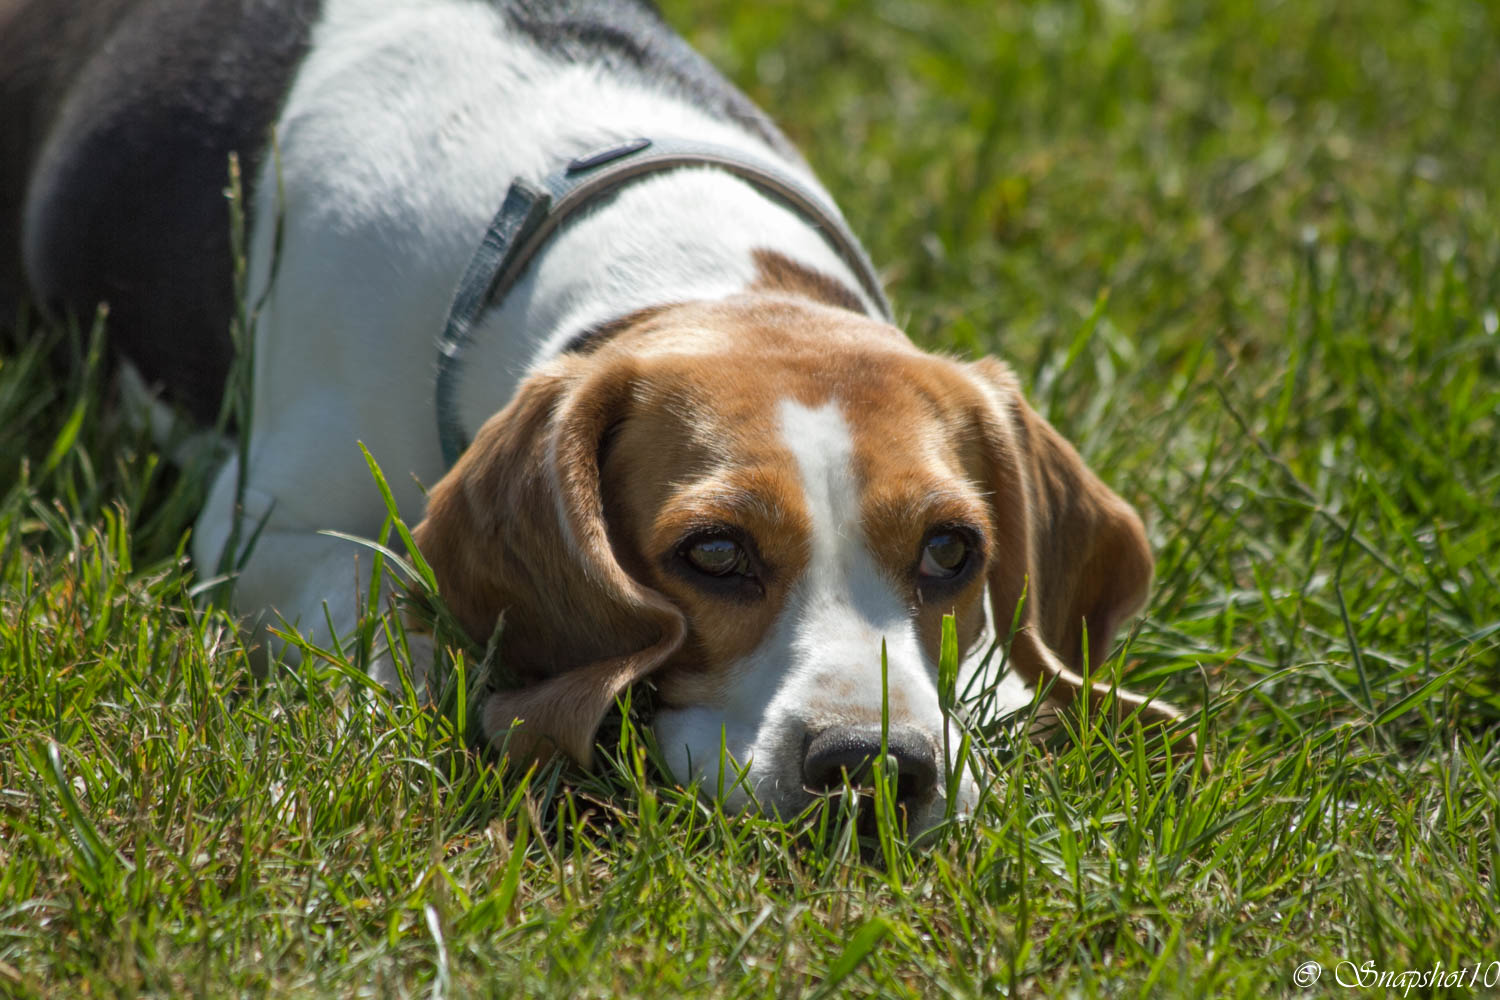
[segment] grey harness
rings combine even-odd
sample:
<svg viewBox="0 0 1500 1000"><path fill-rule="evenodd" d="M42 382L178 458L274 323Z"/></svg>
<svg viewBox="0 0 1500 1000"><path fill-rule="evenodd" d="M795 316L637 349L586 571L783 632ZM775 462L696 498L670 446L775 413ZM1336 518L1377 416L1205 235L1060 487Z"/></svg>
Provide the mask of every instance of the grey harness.
<svg viewBox="0 0 1500 1000"><path fill-rule="evenodd" d="M651 174L685 167L712 166L733 174L798 214L819 233L858 279L865 294L878 308L881 318L891 321L892 313L872 264L845 222L821 194L768 157L753 156L744 151L707 143L639 138L574 159L544 179L541 190L521 178L513 182L459 283L438 346L436 413L444 462L450 469L469 443L458 414L458 386L464 352L472 341L474 324L483 312L502 303L529 263L553 233L580 210Z"/></svg>

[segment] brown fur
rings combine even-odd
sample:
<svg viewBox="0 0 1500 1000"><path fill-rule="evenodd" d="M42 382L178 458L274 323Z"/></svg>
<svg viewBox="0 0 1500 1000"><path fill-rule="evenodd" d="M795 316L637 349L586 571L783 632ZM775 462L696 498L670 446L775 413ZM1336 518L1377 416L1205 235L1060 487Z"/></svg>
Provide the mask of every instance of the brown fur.
<svg viewBox="0 0 1500 1000"><path fill-rule="evenodd" d="M996 626L1006 629L1026 591L1020 627L1011 646L1011 663L1027 681L1048 691L1054 700L1066 703L1085 692L1093 708L1112 695L1117 716L1140 711L1144 721L1171 724L1182 718L1175 708L1100 681L1086 686L1080 673L1085 657L1093 671L1103 664L1117 627L1144 605L1149 589L1153 562L1143 525L1134 510L1090 472L1071 445L1025 403L1011 370L993 359L982 359L972 367L989 391L988 411L980 423L996 509L1010 512L999 517L1004 548L1014 554L1011 564L992 563L989 580ZM1086 624L1089 642L1085 651L1082 640Z"/></svg>
<svg viewBox="0 0 1500 1000"><path fill-rule="evenodd" d="M605 524L596 457L605 432L633 387L633 372L626 366L576 371L531 379L508 407L489 420L452 471L431 491L427 516L415 531L416 542L433 566L448 605L474 637L487 637L504 611L505 666L529 683L521 690L496 696L484 711L489 733L508 732L512 718L528 722L513 749L518 756L541 755L549 744L586 764L591 759L593 731L618 694L656 668L683 640L682 612L629 576L614 559Z"/></svg>
<svg viewBox="0 0 1500 1000"><path fill-rule="evenodd" d="M789 396L811 407L836 397L853 433L864 533L891 582L907 593L926 655L936 662L943 613L955 612L964 647L981 634L986 582L999 628L1006 629L1025 586L1029 594L1010 662L1062 703L1082 692L1082 622L1088 623L1090 663L1102 662L1116 627L1145 602L1152 562L1140 520L1023 401L1010 370L994 360L967 365L921 353L891 327L796 296L761 291L713 304L688 304L654 312L586 354L566 355L527 382L513 403L484 425L467 454L433 491L417 539L451 607L476 638L484 639L504 612L501 660L528 682L521 691L500 694L485 712L490 733L504 735L513 717L525 720L523 752L554 746L587 764L598 720L628 684L650 675L667 705L711 702L727 678L724 671L763 641L807 559L810 527L794 459L780 438L776 403ZM708 592L674 568L677 548L698 529L730 524L753 541L761 590L747 598ZM926 531L954 523L974 525L984 537L985 570L941 602L923 602L915 572ZM1151 719L1173 721L1176 711L1152 705ZM1119 705L1138 708L1145 700L1119 691ZM1096 683L1088 692L1096 703L1106 690Z"/></svg>
<svg viewBox="0 0 1500 1000"><path fill-rule="evenodd" d="M753 251L752 255L758 274L758 279L751 289L800 295L815 301L860 313L864 313L864 306L856 293L830 275L808 267L778 252L763 248Z"/></svg>

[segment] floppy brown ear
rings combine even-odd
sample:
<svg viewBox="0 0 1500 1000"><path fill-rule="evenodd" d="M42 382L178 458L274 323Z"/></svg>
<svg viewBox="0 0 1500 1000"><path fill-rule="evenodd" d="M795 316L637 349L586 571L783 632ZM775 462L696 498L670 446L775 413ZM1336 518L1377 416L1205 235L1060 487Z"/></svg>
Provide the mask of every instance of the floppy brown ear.
<svg viewBox="0 0 1500 1000"><path fill-rule="evenodd" d="M504 613L499 656L505 670L522 681L521 688L494 693L482 711L486 735L498 744L506 739L513 758L543 757L560 750L585 766L590 765L596 728L619 694L660 665L682 642L686 626L681 612L655 591L640 584L621 567L612 550L601 497L598 456L609 429L625 415L636 374L626 363L589 364L581 360L529 378L511 404L487 421L453 469L430 492L426 517L413 533L418 547L434 570L443 599L475 640L483 643Z"/></svg>
<svg viewBox="0 0 1500 1000"><path fill-rule="evenodd" d="M1023 616L1011 647L1010 664L1030 683L1048 690L1050 698L1065 703L1085 692L1094 707L1113 690L1117 712L1125 715L1139 708L1145 721L1174 722L1182 716L1176 708L1098 681L1086 690L1080 671L1086 654L1092 672L1104 662L1117 628L1146 603L1153 562L1142 522L1134 510L1088 469L1072 446L1025 402L1013 373L1001 362L986 358L970 366L985 390L989 412L981 416L981 436L994 508L998 544L988 583L996 626L1007 631L1025 587Z"/></svg>

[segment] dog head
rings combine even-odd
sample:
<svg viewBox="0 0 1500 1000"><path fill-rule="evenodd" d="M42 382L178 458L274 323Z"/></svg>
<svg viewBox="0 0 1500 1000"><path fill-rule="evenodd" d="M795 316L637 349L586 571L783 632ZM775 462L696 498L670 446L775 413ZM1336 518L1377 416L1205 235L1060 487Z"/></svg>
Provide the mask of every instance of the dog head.
<svg viewBox="0 0 1500 1000"><path fill-rule="evenodd" d="M944 725L936 684L942 617L954 613L960 646L973 661L990 643L987 619L1007 629L1025 594L1009 664L1056 701L1098 696L1076 672L1083 658L1102 663L1115 629L1144 602L1153 565L1139 518L1024 401L1008 368L990 359L969 365L919 352L897 329L804 298L757 292L715 303L677 306L634 317L588 351L565 354L528 378L509 406L488 421L457 465L433 489L416 538L450 607L476 639L487 637L502 612L501 660L524 686L494 695L484 710L488 732L524 753L564 752L587 765L600 718L629 684L650 676L659 694L653 729L673 772L736 807L751 804L788 815L860 771L881 745L883 644L887 660L888 752L898 766L900 800L915 826L927 825L942 813ZM963 807L976 792L969 781L959 789ZM1124 708L1141 701L1121 692Z"/></svg>

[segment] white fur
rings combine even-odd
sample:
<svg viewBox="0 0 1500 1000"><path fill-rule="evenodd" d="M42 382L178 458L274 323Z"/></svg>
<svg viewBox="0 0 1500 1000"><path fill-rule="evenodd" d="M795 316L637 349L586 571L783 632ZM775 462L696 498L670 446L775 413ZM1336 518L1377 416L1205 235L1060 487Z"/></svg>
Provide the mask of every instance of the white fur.
<svg viewBox="0 0 1500 1000"><path fill-rule="evenodd" d="M264 302L258 321L246 499L250 525L265 517L265 527L239 579L236 602L241 608L270 610L326 642L324 603L337 633L349 631L357 619L356 557L369 566L364 549L317 533L326 528L368 537L377 531L386 513L356 443L362 441L380 463L404 517L414 524L423 511L420 483L432 483L443 473L433 404L435 344L459 277L514 177L536 179L575 155L636 135L687 136L775 156L754 137L684 102L611 77L599 67L563 63L538 51L488 6L463 0L328 0L278 123L279 157L267 157L254 204L250 283L253 302ZM750 248L768 246L859 287L845 266L807 224L727 173L701 170L673 172L629 187L607 206L570 225L547 245L500 308L481 318L461 382L460 409L471 431L506 402L525 373L583 328L650 304L720 297L743 289L753 276ZM220 472L195 534L194 556L205 573L217 567L233 517L239 463L232 461ZM285 223L279 259L272 261L278 217Z"/></svg>
<svg viewBox="0 0 1500 1000"><path fill-rule="evenodd" d="M654 726L664 755L680 780L699 779L706 793L719 794L719 773L732 777L743 767L745 781L722 790L727 807L745 807L753 797L764 808L796 809L803 799L802 764L804 737L832 725L880 725L882 716L881 643L886 646L890 726L912 726L930 738L935 751L942 749L944 720L939 709L935 667L920 647L911 608L871 552L860 519L860 495L853 469L853 438L838 404L831 400L814 409L788 398L778 405L782 439L795 459L811 524L809 562L765 640L755 652L732 667L723 704L660 712ZM928 803L924 814L912 817L914 827L928 826L943 814L941 799ZM970 775L961 785L959 807L970 809L978 790ZM732 762L720 760L721 738ZM956 751L959 738L954 733L949 747Z"/></svg>

